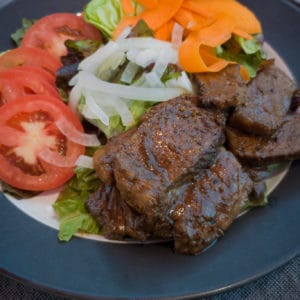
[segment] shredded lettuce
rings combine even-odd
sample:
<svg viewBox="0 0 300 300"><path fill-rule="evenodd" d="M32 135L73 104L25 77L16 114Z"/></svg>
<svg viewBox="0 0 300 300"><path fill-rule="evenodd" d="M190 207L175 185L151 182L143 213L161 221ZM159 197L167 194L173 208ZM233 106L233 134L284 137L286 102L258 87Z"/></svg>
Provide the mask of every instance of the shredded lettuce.
<svg viewBox="0 0 300 300"><path fill-rule="evenodd" d="M253 40L247 40L241 37L234 35L230 40L221 46L216 48L216 52L218 57L223 58L229 61L234 61L241 65L243 65L247 70L251 78L255 77L261 65L266 59L266 55L263 50L261 43L255 35Z"/></svg>
<svg viewBox="0 0 300 300"><path fill-rule="evenodd" d="M53 207L59 219L59 232L58 237L60 241L69 241L76 232L83 232L93 234L97 234L100 232L100 228L96 222L88 212L85 207L85 202L89 196L97 190L101 184L101 182L96 174L94 170L83 168L77 168L75 176L71 179L62 191L61 191L57 200L53 205Z"/></svg>

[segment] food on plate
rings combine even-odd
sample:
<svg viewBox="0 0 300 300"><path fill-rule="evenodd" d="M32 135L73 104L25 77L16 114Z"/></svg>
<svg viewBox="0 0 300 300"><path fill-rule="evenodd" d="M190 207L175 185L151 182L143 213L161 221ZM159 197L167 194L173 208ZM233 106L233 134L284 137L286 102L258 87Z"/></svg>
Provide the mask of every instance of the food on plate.
<svg viewBox="0 0 300 300"><path fill-rule="evenodd" d="M230 118L230 125L234 127L242 130L251 134L255 134L261 136L270 136L278 129L290 108L292 95L296 88L296 84L282 71L272 64L270 64L263 69L248 85L248 95L245 97L246 103L235 110Z"/></svg>
<svg viewBox="0 0 300 300"><path fill-rule="evenodd" d="M67 241L78 232L101 234L108 239L121 240L173 240L175 251L186 254L197 254L223 234L237 217L249 207L267 204L267 179L283 169L282 163L300 158L299 105L296 83L280 69L265 53L261 24L250 10L235 0L174 0L170 1L138 0L90 0L81 14L56 13L32 22L27 20L13 38L21 45L0 55L1 120L0 125L0 164L6 167L0 170L0 179L15 188L33 191L44 191L59 187L62 189L53 207L59 219L59 239Z"/></svg>
<svg viewBox="0 0 300 300"><path fill-rule="evenodd" d="M0 72L0 106L6 103L14 100L26 95L40 94L41 95L48 95L56 97L59 97L58 91L54 85L54 81L51 79L52 82L49 82L48 73L44 74L43 69L39 68L30 68L26 67L23 70L21 66L20 68L15 68Z"/></svg>
<svg viewBox="0 0 300 300"><path fill-rule="evenodd" d="M0 71L16 67L22 66L26 66L41 67L41 68L55 76L56 72L61 66L60 61L56 58L50 55L46 52L38 48L28 47L21 47L9 50L0 56Z"/></svg>
<svg viewBox="0 0 300 300"><path fill-rule="evenodd" d="M70 13L56 13L44 17L35 22L26 32L21 43L21 47L31 47L40 48L46 51L54 57L58 59L62 56L66 54L67 51L64 43L67 39L76 40L84 40L88 39L95 40L101 40L101 33L92 26L84 21L81 16Z"/></svg>
<svg viewBox="0 0 300 300"><path fill-rule="evenodd" d="M84 154L84 146L72 141L72 137L69 137L61 132L57 127L57 122L61 121L75 127L79 132L83 132L82 126L77 117L61 100L51 96L41 95L27 95L5 104L0 109L1 118L0 125L0 162L1 166L0 175L1 179L12 186L21 189L36 191L48 190L56 188L60 186L73 176L74 172L74 164L79 155Z"/></svg>

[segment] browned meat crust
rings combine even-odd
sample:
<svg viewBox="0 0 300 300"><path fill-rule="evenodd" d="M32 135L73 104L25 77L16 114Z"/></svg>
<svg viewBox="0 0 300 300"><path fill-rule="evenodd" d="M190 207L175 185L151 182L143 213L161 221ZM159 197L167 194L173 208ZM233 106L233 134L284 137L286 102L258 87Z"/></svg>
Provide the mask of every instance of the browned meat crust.
<svg viewBox="0 0 300 300"><path fill-rule="evenodd" d="M245 105L242 105L236 108L230 119L230 125L251 134L255 134L261 136L271 136L281 124L290 107L290 99L296 87L295 83L282 71L273 65L269 65L260 72L250 83L248 87L248 100Z"/></svg>
<svg viewBox="0 0 300 300"><path fill-rule="evenodd" d="M258 166L265 164L278 163L300 158L300 115L288 115L285 119L280 128L275 132L271 138L265 138L247 134L232 128L227 128L226 132L228 148L244 163Z"/></svg>

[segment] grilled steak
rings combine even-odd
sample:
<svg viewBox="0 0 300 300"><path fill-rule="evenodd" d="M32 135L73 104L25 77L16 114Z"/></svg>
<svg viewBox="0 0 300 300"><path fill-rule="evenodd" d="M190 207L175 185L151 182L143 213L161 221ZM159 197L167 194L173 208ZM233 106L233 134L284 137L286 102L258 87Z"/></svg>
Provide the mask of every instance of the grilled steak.
<svg viewBox="0 0 300 300"><path fill-rule="evenodd" d="M230 150L243 162L252 165L258 165L276 163L287 161L300 158L300 115L288 115L279 129L273 134L271 138L260 137L247 134L232 128L227 128L226 132L227 138L227 143Z"/></svg>
<svg viewBox="0 0 300 300"><path fill-rule="evenodd" d="M242 130L248 133L264 136L271 136L281 124L290 106L290 99L296 87L294 82L282 71L273 65L268 65L252 80L248 86L248 99L247 103L236 108L230 119L230 124L231 126Z"/></svg>
<svg viewBox="0 0 300 300"><path fill-rule="evenodd" d="M168 189L205 167L209 166L214 160L219 146L224 142L223 128L225 120L222 113L196 107L193 96L183 96L158 105L154 109L157 113L150 112L145 115L144 120L138 128L116 138L99 152L95 156L95 167L100 178L106 183L115 184L120 193L122 199L138 212L146 214L150 219L161 218L170 205L169 201L166 196Z"/></svg>
<svg viewBox="0 0 300 300"><path fill-rule="evenodd" d="M223 109L230 107L235 107L245 103L247 99L247 87L245 82L242 78L240 74L240 67L237 65L230 65L223 70L217 73L198 73L194 74L192 78L195 83L196 87L196 92L200 97L202 105L207 106L213 106L218 108Z"/></svg>
<svg viewBox="0 0 300 300"><path fill-rule="evenodd" d="M148 227L144 216L137 213L129 207L127 203L121 199L119 191L117 190L115 186L107 184L103 184L96 193L91 196L86 202L86 206L90 213L102 228L103 235L111 239L121 239L129 237L139 240L145 240L149 237L152 230L150 224Z"/></svg>
<svg viewBox="0 0 300 300"><path fill-rule="evenodd" d="M218 156L214 164L208 169L197 179L184 185L175 191L176 197L176 201L170 213L174 223L174 233L175 249L181 253L196 254L218 237L222 236L224 232L238 215L245 203L252 188L252 182L232 153L224 150L223 149Z"/></svg>

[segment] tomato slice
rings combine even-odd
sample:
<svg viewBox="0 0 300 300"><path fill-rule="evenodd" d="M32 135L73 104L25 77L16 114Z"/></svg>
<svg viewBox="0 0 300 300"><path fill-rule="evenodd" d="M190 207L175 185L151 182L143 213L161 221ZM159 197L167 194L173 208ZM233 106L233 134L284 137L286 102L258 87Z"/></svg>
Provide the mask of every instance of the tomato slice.
<svg viewBox="0 0 300 300"><path fill-rule="evenodd" d="M93 26L85 22L81 16L69 13L56 13L44 17L40 19L26 32L21 44L23 46L37 47L45 50L55 57L59 58L67 53L67 50L64 43L67 39L76 40L84 40L86 39L101 40L100 32Z"/></svg>
<svg viewBox="0 0 300 300"><path fill-rule="evenodd" d="M85 147L69 140L68 137L61 133L54 123L62 116L78 131L83 132L83 128L76 115L72 112L70 108L57 98L44 95L34 95L22 97L1 107L0 112L1 117L0 122L0 179L14 187L26 190L41 191L53 189L62 185L74 175L74 168L69 166L69 162L72 161L74 165L78 157L84 153ZM47 162L41 158L44 151L48 155ZM59 166L63 160L67 162L66 167ZM49 161L55 162L55 159L60 160L60 164L49 163ZM52 153L54 158L49 157Z"/></svg>
<svg viewBox="0 0 300 300"><path fill-rule="evenodd" d="M57 59L50 55L45 51L41 49L29 47L19 47L6 52L0 56L0 71L6 70L12 68L19 66L27 66L40 67L49 72L54 76L56 75L56 71L62 66L61 62Z"/></svg>
<svg viewBox="0 0 300 300"><path fill-rule="evenodd" d="M36 75L43 78L44 79L48 82L53 85L55 85L56 77L52 74L44 69L40 67L32 66L19 66L21 67L16 67L9 69L5 70L5 72L16 72L24 74L29 73Z"/></svg>
<svg viewBox="0 0 300 300"><path fill-rule="evenodd" d="M4 104L14 100L22 96L29 95L39 94L43 95L48 95L56 97L59 97L59 94L54 84L48 82L45 77L40 76L38 72L31 70L31 72L24 70L23 71L21 67L15 70L15 68L10 70L0 72L0 107Z"/></svg>

